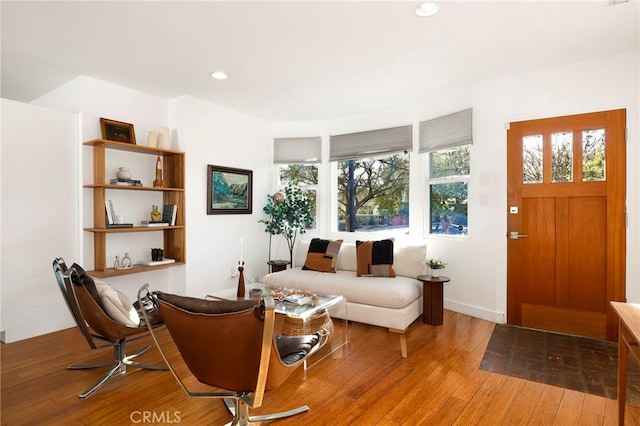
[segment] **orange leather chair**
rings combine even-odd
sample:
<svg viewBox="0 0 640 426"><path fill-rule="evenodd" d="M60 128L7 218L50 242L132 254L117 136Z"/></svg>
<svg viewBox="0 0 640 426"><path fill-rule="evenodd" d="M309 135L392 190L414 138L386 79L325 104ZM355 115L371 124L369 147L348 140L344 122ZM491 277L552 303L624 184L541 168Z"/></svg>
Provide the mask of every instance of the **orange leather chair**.
<svg viewBox="0 0 640 426"><path fill-rule="evenodd" d="M68 268L63 258L56 258L53 262L53 270L60 290L72 316L78 328L92 349L99 349L107 347L113 347L113 358L109 361L95 364L79 365L71 365L67 369L90 369L102 367L109 367L103 376L95 383L79 395L81 399L89 396L109 380L125 374L128 366L153 370L167 370L167 366L157 366L133 361L134 358L147 351L151 346L147 346L132 355L126 355L126 343L148 336L148 329L145 325L134 327L125 325L113 320L105 311L101 305L94 285L90 286L93 280L85 274L81 267L74 265ZM161 321L148 316L153 328L162 326Z"/></svg>
<svg viewBox="0 0 640 426"><path fill-rule="evenodd" d="M318 334L299 336L274 336L275 315L273 298L268 296L261 300L213 301L157 292L150 293L146 284L138 292L139 301L149 297L157 304L161 317L180 356L169 359L176 350L170 351L166 338L163 345L157 335L151 328L152 335L173 375L186 394L192 397L222 398L233 415L232 425L246 425L252 422L262 422L287 417L309 411L308 405L285 412L258 416L249 416L249 409L261 407L265 392L278 387L301 365L306 357L312 354L324 344L326 337ZM185 363L192 376L202 383L218 389L214 391L196 391L187 387L188 375L179 373L178 363Z"/></svg>

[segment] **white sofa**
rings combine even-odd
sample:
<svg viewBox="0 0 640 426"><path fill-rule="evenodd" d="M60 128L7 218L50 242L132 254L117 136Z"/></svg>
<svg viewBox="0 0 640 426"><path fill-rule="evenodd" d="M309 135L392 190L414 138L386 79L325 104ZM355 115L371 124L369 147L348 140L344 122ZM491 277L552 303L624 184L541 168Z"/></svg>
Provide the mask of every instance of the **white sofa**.
<svg viewBox="0 0 640 426"><path fill-rule="evenodd" d="M394 261L393 268L397 277L356 277L356 251L354 243L343 243L338 254L336 273L319 272L300 269L304 263L309 246L309 241L301 240L296 243L294 262L295 267L266 275L260 281L266 285L296 288L319 293L343 295L347 301L347 320L384 327L400 335L401 351L404 358L407 354L405 334L407 327L420 316L423 308L422 297L422 283L415 278L426 273L426 244L403 243L394 240Z"/></svg>

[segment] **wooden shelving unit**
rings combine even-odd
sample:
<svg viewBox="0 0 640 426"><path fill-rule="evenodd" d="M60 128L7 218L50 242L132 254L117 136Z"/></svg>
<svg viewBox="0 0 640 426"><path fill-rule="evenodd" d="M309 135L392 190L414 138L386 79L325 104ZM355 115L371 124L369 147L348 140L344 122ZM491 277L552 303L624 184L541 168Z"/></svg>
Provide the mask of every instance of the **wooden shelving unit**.
<svg viewBox="0 0 640 426"><path fill-rule="evenodd" d="M185 154L181 152L111 141L97 139L83 143L93 148L93 183L82 186L93 190L93 227L83 228L87 232L92 232L94 236L94 270L90 271L91 275L101 278L144 272L186 264L185 192ZM105 217L106 189L112 190L133 191L160 191L163 195L163 204L174 204L178 206L176 221L176 226L158 227L107 228ZM154 266L135 265L132 269L125 270L106 268L107 234L128 233L133 232L162 232L164 236L164 257L175 259L176 263ZM127 186L107 184L105 170L106 150L119 150L137 154L153 156L161 156L163 160L163 178L164 184L162 188Z"/></svg>

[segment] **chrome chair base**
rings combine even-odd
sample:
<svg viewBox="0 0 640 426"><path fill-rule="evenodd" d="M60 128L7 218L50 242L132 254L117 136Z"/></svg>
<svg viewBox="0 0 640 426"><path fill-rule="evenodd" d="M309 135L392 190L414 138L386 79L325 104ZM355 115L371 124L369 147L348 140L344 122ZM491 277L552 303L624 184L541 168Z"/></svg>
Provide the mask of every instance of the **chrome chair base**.
<svg viewBox="0 0 640 426"><path fill-rule="evenodd" d="M249 416L248 413L249 406L240 398L237 399L233 398L223 398L225 404L230 413L234 416L233 421L224 426L245 426L255 422L263 422L290 417L296 415L309 411L310 409L307 405L301 406L287 411L268 414L255 416ZM239 404L239 408L237 411L236 408Z"/></svg>
<svg viewBox="0 0 640 426"><path fill-rule="evenodd" d="M152 370L168 370L168 366L154 365L132 361L132 359L144 353L150 349L150 345L145 347L136 353L128 356L126 354L124 341L120 341L113 345L113 358L111 362L106 362L93 364L72 365L66 368L73 370L100 368L98 367L111 366L102 377L94 384L79 395L80 398L85 398L89 396L98 389L110 379L117 377L126 373L127 366Z"/></svg>

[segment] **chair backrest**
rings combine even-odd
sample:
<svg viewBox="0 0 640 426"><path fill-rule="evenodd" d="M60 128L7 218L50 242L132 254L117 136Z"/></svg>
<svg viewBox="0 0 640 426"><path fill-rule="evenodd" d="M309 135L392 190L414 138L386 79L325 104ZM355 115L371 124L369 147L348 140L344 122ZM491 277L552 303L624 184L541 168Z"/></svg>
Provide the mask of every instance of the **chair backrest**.
<svg viewBox="0 0 640 426"><path fill-rule="evenodd" d="M61 292L71 314L90 347L97 349L104 346L96 344L96 339L105 342L114 342L131 335L145 331L140 328L130 328L111 319L81 282L80 275L75 267L67 267L63 258L56 258L53 263L53 269Z"/></svg>
<svg viewBox="0 0 640 426"><path fill-rule="evenodd" d="M263 393L265 384L273 336L273 325L275 318L272 305L269 309L262 301L243 300L239 301L205 301L198 299L167 294L159 292L156 296L161 316L188 368L198 380L212 386L238 392L248 392Z"/></svg>
<svg viewBox="0 0 640 426"><path fill-rule="evenodd" d="M94 336L84 318L74 294L69 277L69 270L64 259L62 258L56 258L53 262L53 270L59 288L71 315L82 334L88 342L89 346L94 349L98 348L94 340Z"/></svg>

